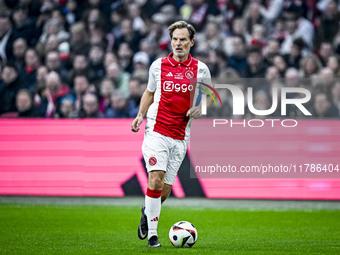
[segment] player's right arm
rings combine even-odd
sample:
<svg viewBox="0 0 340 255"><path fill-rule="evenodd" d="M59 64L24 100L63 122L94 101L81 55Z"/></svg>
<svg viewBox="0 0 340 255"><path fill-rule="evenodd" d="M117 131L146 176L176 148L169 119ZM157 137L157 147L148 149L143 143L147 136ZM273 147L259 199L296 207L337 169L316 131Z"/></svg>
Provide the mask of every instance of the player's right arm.
<svg viewBox="0 0 340 255"><path fill-rule="evenodd" d="M144 116L145 117L150 106L153 103L154 99L154 93L156 92L151 92L147 89L146 89L141 99L139 111L136 117L133 121L131 126L131 130L134 132L138 132L140 128L139 127L143 121Z"/></svg>

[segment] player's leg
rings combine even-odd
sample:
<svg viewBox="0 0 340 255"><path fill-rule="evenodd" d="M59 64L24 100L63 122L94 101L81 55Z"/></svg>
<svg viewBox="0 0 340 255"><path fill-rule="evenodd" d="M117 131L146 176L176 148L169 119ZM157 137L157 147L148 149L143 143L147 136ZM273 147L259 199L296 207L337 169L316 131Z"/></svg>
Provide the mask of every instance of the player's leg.
<svg viewBox="0 0 340 255"><path fill-rule="evenodd" d="M160 245L158 241L157 228L161 210L161 196L164 183L164 171L158 170L154 170L149 172L149 180L147 192L145 198L145 212L147 216L148 232L148 243L149 247L159 247Z"/></svg>
<svg viewBox="0 0 340 255"><path fill-rule="evenodd" d="M157 236L157 228L161 206L161 196L164 183L164 175L168 159L168 153L169 151L167 145L168 143L167 138L157 133L149 132L145 134L142 150L148 173L148 187L145 198L145 205L142 209L142 215L139 227L138 228L138 235L140 239L145 239L148 235L148 242L150 247L160 247Z"/></svg>
<svg viewBox="0 0 340 255"><path fill-rule="evenodd" d="M170 193L172 188L172 185L174 182L180 167L185 157L188 144L188 141L182 140L175 140L171 149L169 153L169 158L167 166L167 170L164 176L164 184L162 193L162 197L161 199L162 203L166 200Z"/></svg>
<svg viewBox="0 0 340 255"><path fill-rule="evenodd" d="M165 182L162 190L161 200L161 204L162 203L166 200L170 193L172 188L172 185L166 183Z"/></svg>

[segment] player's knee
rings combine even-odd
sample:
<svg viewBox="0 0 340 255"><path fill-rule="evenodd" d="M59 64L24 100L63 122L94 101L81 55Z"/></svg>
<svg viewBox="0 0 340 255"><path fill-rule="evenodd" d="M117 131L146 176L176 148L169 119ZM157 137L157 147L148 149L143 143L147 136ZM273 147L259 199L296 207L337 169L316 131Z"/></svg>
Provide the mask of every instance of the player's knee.
<svg viewBox="0 0 340 255"><path fill-rule="evenodd" d="M149 188L156 190L161 190L163 188L164 182L164 177L163 179L161 175L160 175L154 174L150 176L149 182L150 186Z"/></svg>

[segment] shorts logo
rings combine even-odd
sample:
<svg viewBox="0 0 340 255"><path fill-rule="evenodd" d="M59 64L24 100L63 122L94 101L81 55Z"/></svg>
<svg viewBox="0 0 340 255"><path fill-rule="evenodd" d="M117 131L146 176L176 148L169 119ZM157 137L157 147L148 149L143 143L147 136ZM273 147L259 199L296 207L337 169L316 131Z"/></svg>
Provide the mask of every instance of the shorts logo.
<svg viewBox="0 0 340 255"><path fill-rule="evenodd" d="M157 159L153 156L149 158L149 164L150 166L154 166L157 162Z"/></svg>
<svg viewBox="0 0 340 255"><path fill-rule="evenodd" d="M190 70L187 70L185 73L185 77L188 79L192 79L194 77L194 73Z"/></svg>

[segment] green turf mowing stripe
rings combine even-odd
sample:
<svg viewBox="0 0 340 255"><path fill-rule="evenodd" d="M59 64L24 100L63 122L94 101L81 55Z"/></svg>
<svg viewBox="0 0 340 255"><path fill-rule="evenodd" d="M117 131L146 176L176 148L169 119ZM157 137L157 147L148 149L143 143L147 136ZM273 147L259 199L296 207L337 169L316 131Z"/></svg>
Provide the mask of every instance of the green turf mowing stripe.
<svg viewBox="0 0 340 255"><path fill-rule="evenodd" d="M282 211L260 210L231 210L227 209L175 207L177 208L166 207L162 208L159 225L159 239L163 247L157 249L147 248L147 240L142 241L137 238L137 228L140 217L140 207L132 206L38 205L0 204L0 254L135 254L139 253L156 254L243 254L340 254L340 210L288 210ZM168 232L172 224L182 220L186 220L192 222L198 230L198 241L191 249L177 249L173 247L168 238Z"/></svg>

